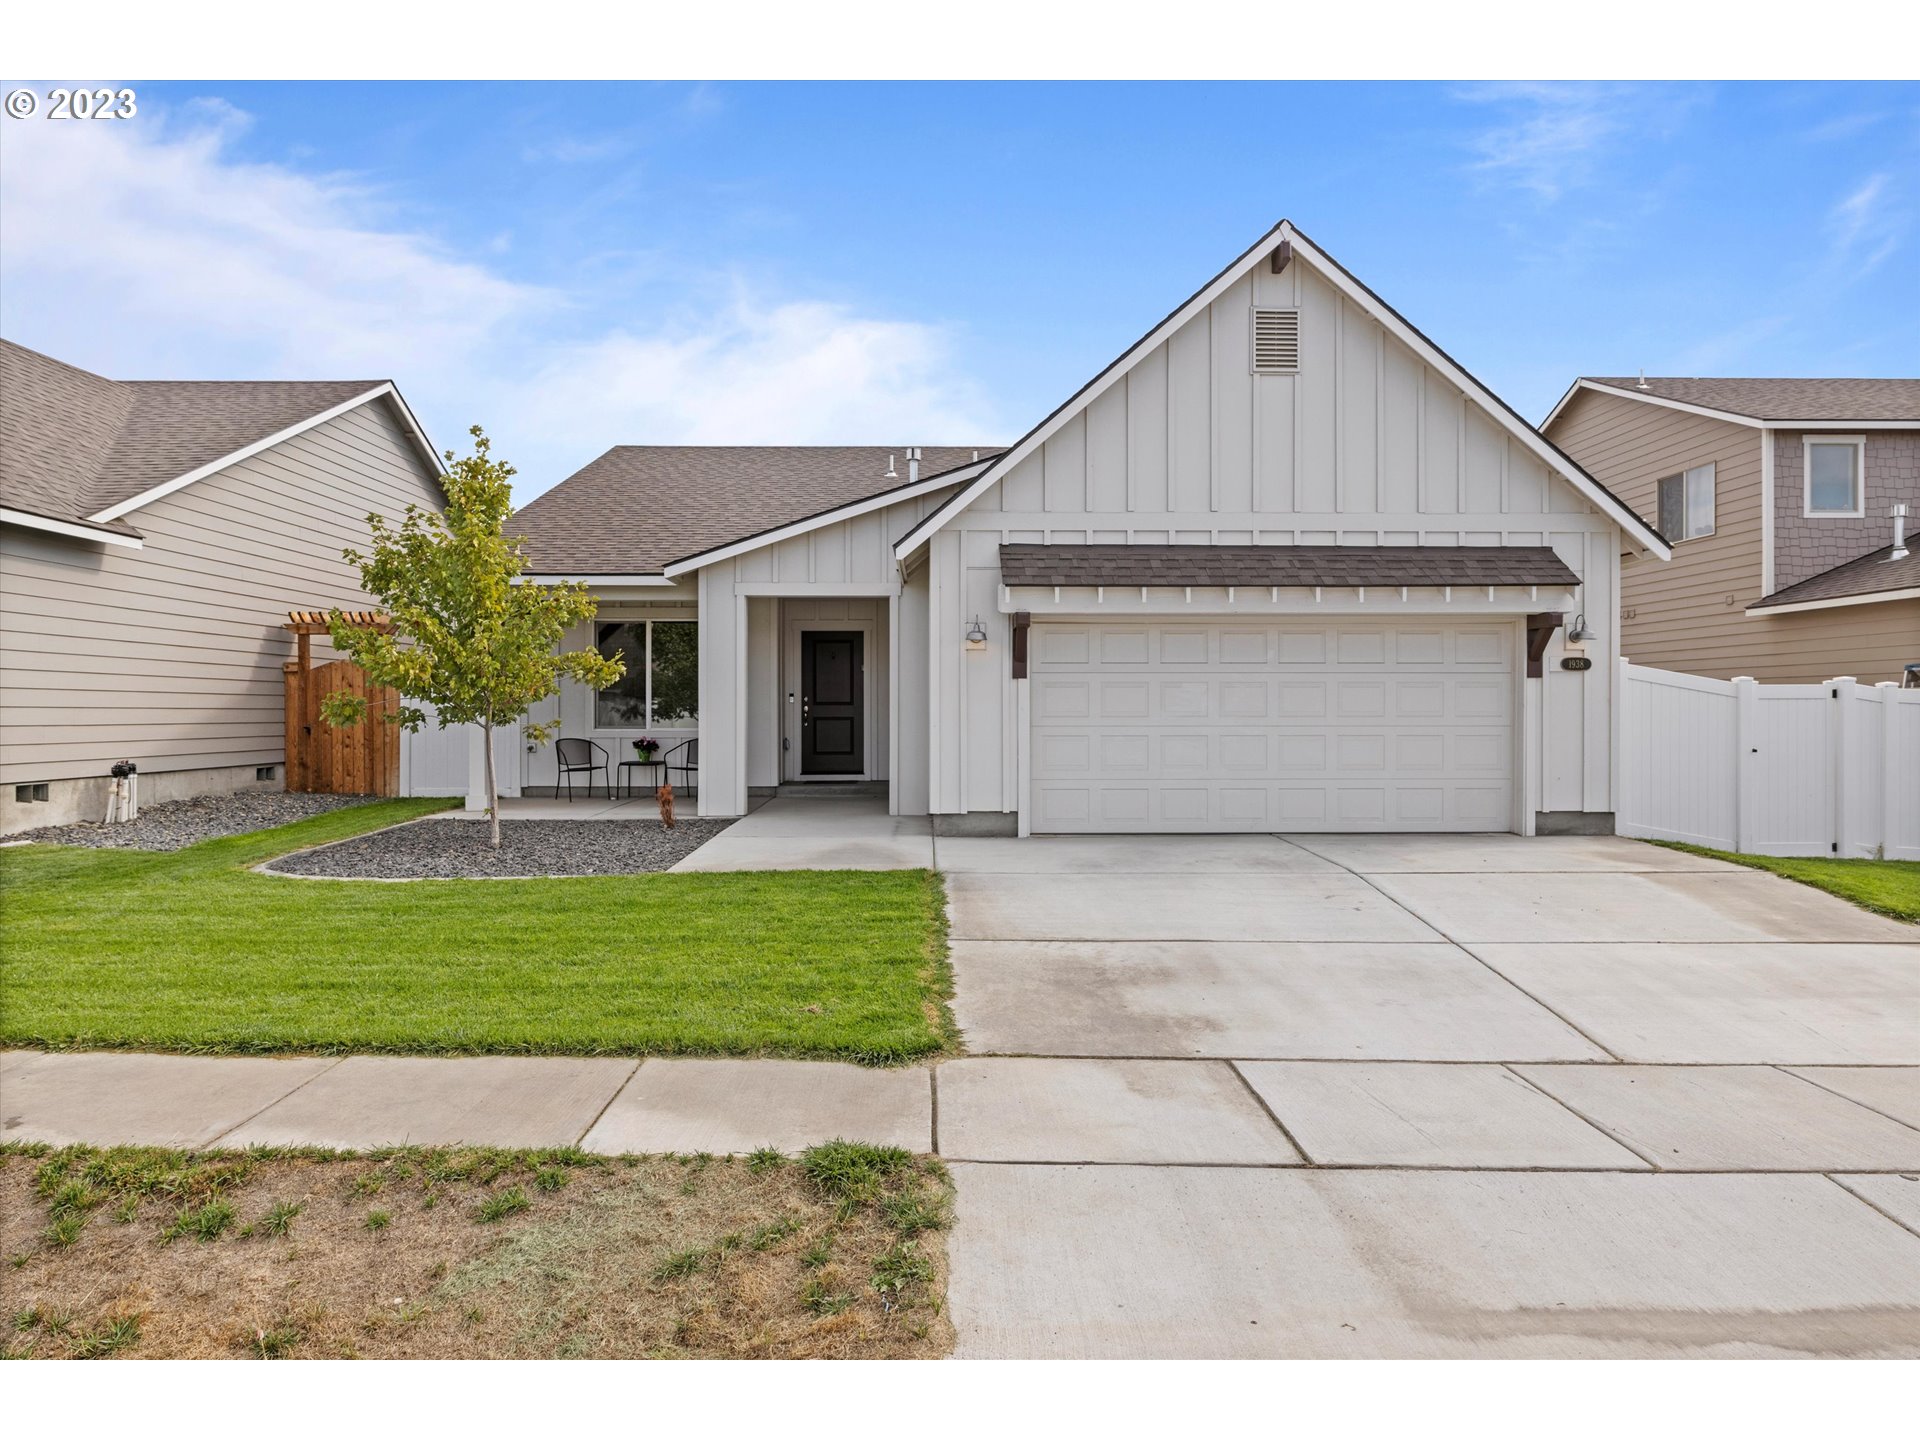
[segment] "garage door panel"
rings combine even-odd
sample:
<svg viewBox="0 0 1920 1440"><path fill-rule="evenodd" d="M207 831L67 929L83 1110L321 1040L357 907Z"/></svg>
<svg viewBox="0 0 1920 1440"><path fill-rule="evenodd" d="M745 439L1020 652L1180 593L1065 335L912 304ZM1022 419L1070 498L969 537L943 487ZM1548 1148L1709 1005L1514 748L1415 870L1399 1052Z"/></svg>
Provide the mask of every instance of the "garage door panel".
<svg viewBox="0 0 1920 1440"><path fill-rule="evenodd" d="M1041 831L1504 830L1511 823L1515 631L1504 624L1358 623L1052 625L1034 627L1032 822Z"/></svg>

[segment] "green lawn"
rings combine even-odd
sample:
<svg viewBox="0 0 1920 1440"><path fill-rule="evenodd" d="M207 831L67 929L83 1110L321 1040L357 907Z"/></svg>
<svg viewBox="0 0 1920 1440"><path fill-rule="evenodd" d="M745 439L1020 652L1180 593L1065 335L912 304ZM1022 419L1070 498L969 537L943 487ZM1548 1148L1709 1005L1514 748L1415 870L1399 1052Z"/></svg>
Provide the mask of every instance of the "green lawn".
<svg viewBox="0 0 1920 1440"><path fill-rule="evenodd" d="M261 875L247 868L273 856L444 808L445 801L396 800L337 811L288 826L164 853L37 846L0 850L6 942L0 961L0 1045L236 1052L784 1054L895 1063L951 1046L942 889L932 872L804 872L387 883L308 880Z"/></svg>
<svg viewBox="0 0 1920 1440"><path fill-rule="evenodd" d="M1667 848L1708 856L1773 873L1826 891L1869 910L1901 920L1920 922L1920 862L1858 859L1777 857L1728 852L1675 842L1660 841Z"/></svg>

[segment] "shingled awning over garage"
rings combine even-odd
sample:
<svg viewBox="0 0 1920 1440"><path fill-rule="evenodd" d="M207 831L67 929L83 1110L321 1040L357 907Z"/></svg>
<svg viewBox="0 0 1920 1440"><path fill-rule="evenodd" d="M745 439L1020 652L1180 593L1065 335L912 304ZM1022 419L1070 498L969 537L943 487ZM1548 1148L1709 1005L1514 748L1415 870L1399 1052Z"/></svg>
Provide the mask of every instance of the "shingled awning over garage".
<svg viewBox="0 0 1920 1440"><path fill-rule="evenodd" d="M1006 544L1000 548L1001 581L1008 586L1285 587L1484 586L1576 586L1580 581L1550 547L1470 546L1269 546Z"/></svg>

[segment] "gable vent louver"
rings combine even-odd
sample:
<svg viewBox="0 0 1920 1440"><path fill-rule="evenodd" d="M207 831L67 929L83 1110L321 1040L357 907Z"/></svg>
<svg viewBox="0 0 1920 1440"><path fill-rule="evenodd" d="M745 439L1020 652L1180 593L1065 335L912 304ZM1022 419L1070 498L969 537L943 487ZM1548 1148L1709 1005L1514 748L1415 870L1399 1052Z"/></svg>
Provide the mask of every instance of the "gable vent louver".
<svg viewBox="0 0 1920 1440"><path fill-rule="evenodd" d="M1299 373L1299 310L1255 308L1253 312L1252 335L1252 373L1259 375L1289 375Z"/></svg>

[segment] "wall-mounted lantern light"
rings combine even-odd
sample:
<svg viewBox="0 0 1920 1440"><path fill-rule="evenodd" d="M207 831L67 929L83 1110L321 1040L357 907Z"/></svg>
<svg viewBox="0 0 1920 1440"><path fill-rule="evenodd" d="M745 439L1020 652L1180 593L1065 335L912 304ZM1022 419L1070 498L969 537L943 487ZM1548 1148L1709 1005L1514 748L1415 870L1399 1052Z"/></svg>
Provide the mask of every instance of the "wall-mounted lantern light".
<svg viewBox="0 0 1920 1440"><path fill-rule="evenodd" d="M966 647L971 650L981 650L987 647L987 634L977 614L972 620L966 634Z"/></svg>

